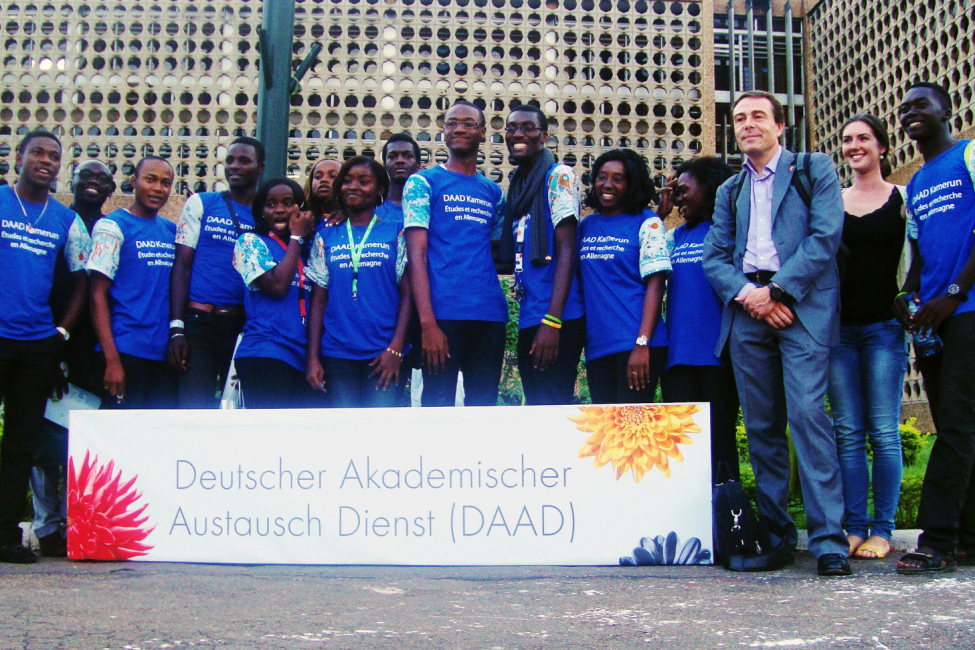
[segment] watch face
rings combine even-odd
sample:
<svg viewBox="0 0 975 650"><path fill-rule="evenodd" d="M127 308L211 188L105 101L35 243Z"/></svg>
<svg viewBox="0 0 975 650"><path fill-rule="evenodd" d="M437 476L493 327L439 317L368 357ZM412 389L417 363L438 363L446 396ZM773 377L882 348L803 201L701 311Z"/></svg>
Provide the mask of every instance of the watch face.
<svg viewBox="0 0 975 650"><path fill-rule="evenodd" d="M952 296L956 296L961 293L960 288L957 284L950 284L947 289L947 295Z"/></svg>

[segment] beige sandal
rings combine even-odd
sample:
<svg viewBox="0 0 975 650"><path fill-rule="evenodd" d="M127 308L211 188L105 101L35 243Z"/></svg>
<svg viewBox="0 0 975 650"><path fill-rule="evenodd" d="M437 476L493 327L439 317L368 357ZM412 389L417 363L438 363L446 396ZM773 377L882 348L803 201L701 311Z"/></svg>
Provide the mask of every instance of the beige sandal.
<svg viewBox="0 0 975 650"><path fill-rule="evenodd" d="M883 559L890 551L890 543L885 539L878 536L871 536L868 540L862 543L855 551L855 557L862 559ZM886 545L886 548L878 544L878 541ZM866 555L863 553L871 553L874 555Z"/></svg>

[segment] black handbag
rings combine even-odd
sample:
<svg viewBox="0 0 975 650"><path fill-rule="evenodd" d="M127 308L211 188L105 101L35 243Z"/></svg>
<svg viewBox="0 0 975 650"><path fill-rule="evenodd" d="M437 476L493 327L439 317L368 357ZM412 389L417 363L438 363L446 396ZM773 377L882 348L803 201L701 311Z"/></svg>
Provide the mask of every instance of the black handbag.
<svg viewBox="0 0 975 650"><path fill-rule="evenodd" d="M772 549L767 531L758 520L747 495L739 483L732 479L726 478L713 487L712 511L714 542L716 560L729 570L743 572L767 571L780 569L792 561L792 550L784 541ZM723 462L718 469L718 479L731 476Z"/></svg>

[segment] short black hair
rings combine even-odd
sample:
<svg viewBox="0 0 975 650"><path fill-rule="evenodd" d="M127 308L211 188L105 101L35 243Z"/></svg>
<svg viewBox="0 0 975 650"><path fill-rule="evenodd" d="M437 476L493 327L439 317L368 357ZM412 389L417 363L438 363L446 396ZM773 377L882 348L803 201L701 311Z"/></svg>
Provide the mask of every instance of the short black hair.
<svg viewBox="0 0 975 650"><path fill-rule="evenodd" d="M55 141L62 150L63 146L58 137L51 132L43 128L38 128L31 131L22 138L17 148L17 153L22 155L26 152L28 144L34 139L41 138L47 138Z"/></svg>
<svg viewBox="0 0 975 650"><path fill-rule="evenodd" d="M419 164L421 156L421 151L418 144L411 135L405 132L402 132L391 135L384 145L381 154L384 165L386 163L388 146L392 143L397 142L408 142L412 145L417 163Z"/></svg>
<svg viewBox="0 0 975 650"><path fill-rule="evenodd" d="M169 161L162 157L154 155L150 155L143 158L137 163L133 172L133 178L139 178L142 167L145 163L151 161L160 161L164 163L172 169L174 169L172 165Z"/></svg>
<svg viewBox="0 0 975 650"><path fill-rule="evenodd" d="M548 120L546 115L539 107L528 104L518 104L509 111L509 116L515 112L529 112L534 114L538 117L539 126L543 132L548 132Z"/></svg>
<svg viewBox="0 0 975 650"><path fill-rule="evenodd" d="M270 179L261 184L255 194L251 205L254 224L254 232L266 236L270 233L269 225L263 214L263 207L271 190L278 185L286 185L291 189L296 202L300 208L304 208L305 194L300 184L290 178L279 176Z"/></svg>
<svg viewBox="0 0 975 650"><path fill-rule="evenodd" d="M933 91L943 110L953 110L951 97L948 91L942 86L936 83L927 81L918 81L909 85L907 91L917 88L925 88Z"/></svg>
<svg viewBox="0 0 975 650"><path fill-rule="evenodd" d="M445 113L454 107L459 106L467 106L475 109L478 113L480 120L481 124L478 126L486 126L486 118L484 112L480 107L473 103L469 101L461 99L455 102L449 107Z"/></svg>
<svg viewBox="0 0 975 650"><path fill-rule="evenodd" d="M773 94L766 91L756 90L752 90L738 94L732 107L732 115L734 115L734 108L743 100L749 98L765 99L769 101L773 109L773 118L776 124L785 124L785 111L783 106L779 100Z"/></svg>
<svg viewBox="0 0 975 650"><path fill-rule="evenodd" d="M592 167L590 186L583 203L594 210L598 211L602 208L595 195L595 180L602 166L608 162L617 161L623 164L627 178L628 190L624 201L623 212L630 214L639 214L654 201L656 201L657 195L646 161L631 149L615 149L604 153L598 157Z"/></svg>
<svg viewBox="0 0 975 650"><path fill-rule="evenodd" d="M374 208L379 206L384 200L389 190L390 183L388 174L384 166L373 158L359 155L351 158L344 162L332 184L332 197L335 203L341 210L347 209L341 197L341 188L346 177L352 168L362 165L368 166L375 177L379 187L378 200Z"/></svg>
<svg viewBox="0 0 975 650"><path fill-rule="evenodd" d="M240 144L252 147L255 151L258 164L264 164L265 160L265 149L263 144L255 138L247 136L240 136L233 140L228 147Z"/></svg>
<svg viewBox="0 0 975 650"><path fill-rule="evenodd" d="M677 167L674 175L679 178L684 173L690 174L705 189L706 195L705 211L713 214L717 190L726 180L734 175L733 169L719 157L704 156L690 159Z"/></svg>

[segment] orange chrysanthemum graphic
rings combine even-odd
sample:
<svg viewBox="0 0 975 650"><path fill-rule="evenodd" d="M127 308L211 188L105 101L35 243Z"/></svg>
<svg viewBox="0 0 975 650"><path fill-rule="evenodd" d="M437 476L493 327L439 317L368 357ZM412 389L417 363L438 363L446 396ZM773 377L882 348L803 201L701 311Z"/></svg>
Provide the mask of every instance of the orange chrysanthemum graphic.
<svg viewBox="0 0 975 650"><path fill-rule="evenodd" d="M611 462L616 470L617 480L626 472L631 470L635 481L640 482L644 475L656 466L666 478L670 476L669 458L683 462L679 444L693 444L687 433L698 433L702 430L694 421L692 416L701 410L697 405L668 405L654 404L635 406L605 406L579 407L581 415L569 418L580 430L592 433L578 453L580 458L593 456L595 467L601 467Z"/></svg>
<svg viewBox="0 0 975 650"><path fill-rule="evenodd" d="M69 459L68 489L68 554L71 559L108 560L127 560L131 558L146 555L153 547L143 542L156 527L143 528L149 516L143 514L148 504L136 508L135 504L142 498L142 493L133 487L138 476L121 485L122 471L115 471L113 460L106 465L98 465L96 457L91 459L87 452L81 467L77 472L74 458Z"/></svg>

